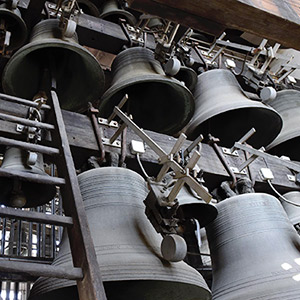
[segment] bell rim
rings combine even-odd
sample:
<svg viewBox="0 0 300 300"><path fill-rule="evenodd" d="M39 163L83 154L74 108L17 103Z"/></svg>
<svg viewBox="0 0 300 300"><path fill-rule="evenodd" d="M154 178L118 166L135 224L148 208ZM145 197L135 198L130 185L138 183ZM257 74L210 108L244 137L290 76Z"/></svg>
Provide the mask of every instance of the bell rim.
<svg viewBox="0 0 300 300"><path fill-rule="evenodd" d="M174 125L168 128L168 130L163 132L165 134L174 134L178 132L182 129L188 124L192 117L195 111L195 103L194 98L190 90L179 82L177 79L159 74L151 75L144 75L140 76L137 80L133 79L128 79L119 81L112 85L109 89L105 91L100 101L99 107L100 115L102 107L108 106L110 99L112 98L119 92L123 89L141 83L154 83L152 82L162 83L171 86L175 84L183 90L182 94L186 93L185 100L185 108L189 105L190 109L185 112L185 116L180 123L178 122ZM130 95L128 95L128 96L130 100ZM118 103L114 104L117 105Z"/></svg>
<svg viewBox="0 0 300 300"><path fill-rule="evenodd" d="M186 133L189 139L195 139L203 130L209 121L215 118L219 118L229 112L237 112L241 110L248 110L259 109L269 113L269 117L273 117L272 127L276 118L277 125L280 128L276 130L276 133L273 129L270 136L258 145L252 145L257 146L264 146L268 145L274 141L279 134L282 128L283 124L282 118L278 112L272 108L268 107L269 106L264 107L259 105L251 106L250 108L247 104L236 107L232 107L229 109L222 109L223 111L215 115L205 117L205 119L201 121L201 124L197 124L191 127L187 126ZM254 124L254 126L257 132L261 132L260 136L263 135L263 130L260 131ZM195 120L191 119L191 124ZM222 137L218 136L221 140L222 143ZM225 144L229 142L224 141ZM197 118L200 118L198 114ZM212 131L211 134L215 134ZM261 137L260 140L263 140ZM251 129L249 126L249 130Z"/></svg>
<svg viewBox="0 0 300 300"><path fill-rule="evenodd" d="M7 93L11 95L20 96L8 85L8 79L9 69L13 66L19 64L21 59L35 51L42 49L45 44L50 48L59 48L63 45L65 49L73 51L80 55L81 53L85 53L89 63L93 70L97 71L98 83L93 91L97 91L93 97L92 101L89 99L84 102L86 105L89 101L93 103L96 99L100 98L103 93L104 88L105 84L105 77L104 72L100 65L95 56L82 46L73 42L66 41L55 38L48 38L41 41L34 41L27 44L20 48L10 59L3 70L2 81L3 90ZM73 111L82 108L82 105L79 107L72 108ZM12 73L9 77L13 77ZM30 99L30 96L26 97L26 98ZM18 60L18 63L15 62Z"/></svg>
<svg viewBox="0 0 300 300"><path fill-rule="evenodd" d="M28 33L27 26L25 22L22 18L12 11L4 7L0 8L0 16L3 12L3 15L11 17L14 20L18 23L18 30L21 30L21 35L19 36L23 36L23 39L17 43L12 48L10 44L7 48L7 49L11 51L16 49L22 46L25 42L27 38ZM15 10L19 11L19 9L17 7Z"/></svg>

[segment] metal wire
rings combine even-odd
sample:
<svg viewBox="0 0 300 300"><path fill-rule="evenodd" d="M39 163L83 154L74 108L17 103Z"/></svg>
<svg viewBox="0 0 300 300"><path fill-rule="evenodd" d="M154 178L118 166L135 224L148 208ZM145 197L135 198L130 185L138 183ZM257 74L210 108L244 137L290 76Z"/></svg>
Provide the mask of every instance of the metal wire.
<svg viewBox="0 0 300 300"><path fill-rule="evenodd" d="M273 185L270 180L267 180L268 183L270 187L279 198L284 201L288 203L289 204L299 207L300 207L300 204L293 202L287 199L278 192Z"/></svg>
<svg viewBox="0 0 300 300"><path fill-rule="evenodd" d="M150 177L145 170L140 159L140 156L138 152L136 155L137 160L142 172L143 172L143 174L146 179L149 178L150 178Z"/></svg>

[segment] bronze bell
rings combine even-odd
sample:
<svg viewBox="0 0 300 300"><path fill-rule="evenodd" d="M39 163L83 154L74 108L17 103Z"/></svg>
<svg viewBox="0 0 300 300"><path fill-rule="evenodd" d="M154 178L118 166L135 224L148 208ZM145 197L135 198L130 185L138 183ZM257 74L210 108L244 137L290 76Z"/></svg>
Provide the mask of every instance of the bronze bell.
<svg viewBox="0 0 300 300"><path fill-rule="evenodd" d="M7 3L5 3L0 5L0 19L1 27L4 26L4 30L10 32L11 34L10 41L8 46L6 46L6 50L11 51L18 48L24 44L26 40L27 36L27 27L23 19L22 19L20 10L16 7L16 8L13 7Z"/></svg>
<svg viewBox="0 0 300 300"><path fill-rule="evenodd" d="M120 8L117 0L104 0L104 2L102 6L102 10L100 14L100 18L111 22L119 24L119 18L126 19L129 24L133 26L136 24L136 18L128 11L122 8Z"/></svg>
<svg viewBox="0 0 300 300"><path fill-rule="evenodd" d="M77 2L80 8L85 14L90 15L95 17L99 17L100 13L98 7L92 2L94 1L86 0L77 0Z"/></svg>
<svg viewBox="0 0 300 300"><path fill-rule="evenodd" d="M194 100L190 91L176 79L166 76L159 62L155 60L153 52L145 48L139 47L135 47L124 50L116 57L112 65L113 77L112 85L104 94L101 100L99 109L101 117L107 117L112 113L114 106L118 104L127 92L129 96L125 110L133 115L133 121L142 128L171 135L176 133L182 129L188 122L192 116L194 111Z"/></svg>
<svg viewBox="0 0 300 300"><path fill-rule="evenodd" d="M207 204L204 200L200 199L198 195L189 188L188 186L184 185L177 196L179 204L179 208L182 212L185 218L190 219L197 219L201 227L205 227L214 220L217 216L218 212L216 206L212 204Z"/></svg>
<svg viewBox="0 0 300 300"><path fill-rule="evenodd" d="M159 18L151 18L148 23L147 26L150 30L156 32L154 31L158 31L162 30L165 25L164 22L164 20Z"/></svg>
<svg viewBox="0 0 300 300"><path fill-rule="evenodd" d="M144 213L145 209L143 202L148 192L144 179L136 173L128 169L112 167L104 167L87 171L78 176L79 183L94 244L107 298L111 300L151 300L155 299L164 300L211 300L211 294L202 276L194 269L183 262L170 263L162 259L160 249L161 237L154 229ZM45 278L39 278L34 284L30 294L29 300L41 299L76 300L78 296L75 282L61 279ZM59 254L52 264L67 268L71 266L72 262L68 239L66 233L62 239Z"/></svg>
<svg viewBox="0 0 300 300"><path fill-rule="evenodd" d="M54 71L57 84L57 91L60 102L63 109L76 111L85 109L88 101L92 102L102 95L104 84L104 73L95 57L87 50L78 44L76 34L71 38L63 37L62 31L59 27L59 20L53 19L48 19L38 23L33 29L30 43L25 45L14 54L8 62L4 70L2 83L5 92L20 97L31 99L40 89L41 79L44 72L44 68L49 68L50 60L53 60L51 69Z"/></svg>
<svg viewBox="0 0 300 300"><path fill-rule="evenodd" d="M300 161L300 127L299 123L298 116L300 112L300 92L295 90L285 90L278 92L276 98L267 102L267 104L274 108L281 116L283 120L283 126L281 131L275 140L269 145L267 147L268 152L272 154L280 156L282 155L289 156L293 160Z"/></svg>
<svg viewBox="0 0 300 300"><path fill-rule="evenodd" d="M299 299L300 287L300 238L290 222L279 201L271 195L260 193L250 193L231 197L217 204L219 214L215 221L206 227L212 261L213 273L212 293L214 300L241 300L266 299L270 300L285 299L295 300Z"/></svg>
<svg viewBox="0 0 300 300"><path fill-rule="evenodd" d="M194 92L196 109L193 117L186 130L187 134L190 139L194 139L200 134L206 135L209 133L220 139L222 146L230 147L244 135L254 126L256 132L248 141L252 146L257 147L265 146L275 139L282 127L282 121L280 116L275 110L260 102L251 100L244 95L235 77L229 70L221 69L216 69L205 72L198 76L198 82Z"/></svg>
<svg viewBox="0 0 300 300"><path fill-rule="evenodd" d="M185 86L191 91L193 91L197 83L197 73L191 68L185 66L181 66L179 71L174 77L178 80L182 82L184 82Z"/></svg>
<svg viewBox="0 0 300 300"><path fill-rule="evenodd" d="M56 189L54 185L25 181L16 178L0 177L0 203L7 206L20 207L35 207L46 203L53 199L56 193ZM16 171L24 173L29 173L41 175L46 175L44 168L43 157L41 153L37 153L37 159L35 165L29 166L26 162L27 158L26 151L13 147L6 149L1 168L8 171Z"/></svg>
<svg viewBox="0 0 300 300"><path fill-rule="evenodd" d="M294 226L300 223L300 207L294 205L280 199L279 199L290 221ZM289 201L297 204L300 205L300 192L296 191L293 191L291 192L286 193L282 196L285 198Z"/></svg>

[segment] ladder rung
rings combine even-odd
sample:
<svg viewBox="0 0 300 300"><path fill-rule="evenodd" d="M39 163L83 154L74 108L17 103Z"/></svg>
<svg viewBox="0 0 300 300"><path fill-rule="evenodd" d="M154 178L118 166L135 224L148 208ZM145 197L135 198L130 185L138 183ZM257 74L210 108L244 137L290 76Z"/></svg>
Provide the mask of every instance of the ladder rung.
<svg viewBox="0 0 300 300"><path fill-rule="evenodd" d="M59 149L54 148L46 146L39 145L11 139L2 137L0 137L0 144L8 146L11 146L21 148L26 150L38 152L43 154L52 155L58 155L59 153Z"/></svg>
<svg viewBox="0 0 300 300"><path fill-rule="evenodd" d="M9 207L0 207L0 217L4 217L18 219L31 222L54 225L67 227L71 227L73 225L73 221L72 217L42 213L32 211L17 209Z"/></svg>
<svg viewBox="0 0 300 300"><path fill-rule="evenodd" d="M38 107L39 105L39 104L30 100L25 99L17 97L4 94L0 93L0 99L2 99L13 103L17 103L25 105L32 107ZM41 108L46 110L50 110L51 108L51 106L47 105L42 105Z"/></svg>
<svg viewBox="0 0 300 300"><path fill-rule="evenodd" d="M21 117L13 116L8 114L2 113L0 113L0 120L9 121L15 123L17 123L23 125L35 127L49 130L53 130L55 129L54 125L41 122L39 122L27 119Z"/></svg>
<svg viewBox="0 0 300 300"><path fill-rule="evenodd" d="M20 179L24 181L33 182L44 184L56 185L60 186L65 184L65 180L64 178L48 176L49 175L43 175L21 171L14 170L10 169L0 168L0 177L16 178Z"/></svg>
<svg viewBox="0 0 300 300"><path fill-rule="evenodd" d="M40 277L40 276L73 280L79 280L83 278L83 273L81 268L75 268L75 267L68 269L64 267L50 265L44 264L15 261L8 259L0 259L0 273L4 272L9 273L21 274L25 276Z"/></svg>

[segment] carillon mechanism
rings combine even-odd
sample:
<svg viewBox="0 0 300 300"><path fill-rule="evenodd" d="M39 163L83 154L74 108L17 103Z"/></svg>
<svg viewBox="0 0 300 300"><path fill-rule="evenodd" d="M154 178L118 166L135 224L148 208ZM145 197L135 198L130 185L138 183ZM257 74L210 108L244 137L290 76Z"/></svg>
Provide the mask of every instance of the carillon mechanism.
<svg viewBox="0 0 300 300"><path fill-rule="evenodd" d="M0 299L37 300L276 300L300 300L300 177L299 150L300 52L287 47L300 47L296 37L300 31L299 12L292 0L266 6L252 1L223 1L59 0L8 0L0 2L0 73L2 77L0 102ZM244 22L242 15L252 16L251 22Z"/></svg>

